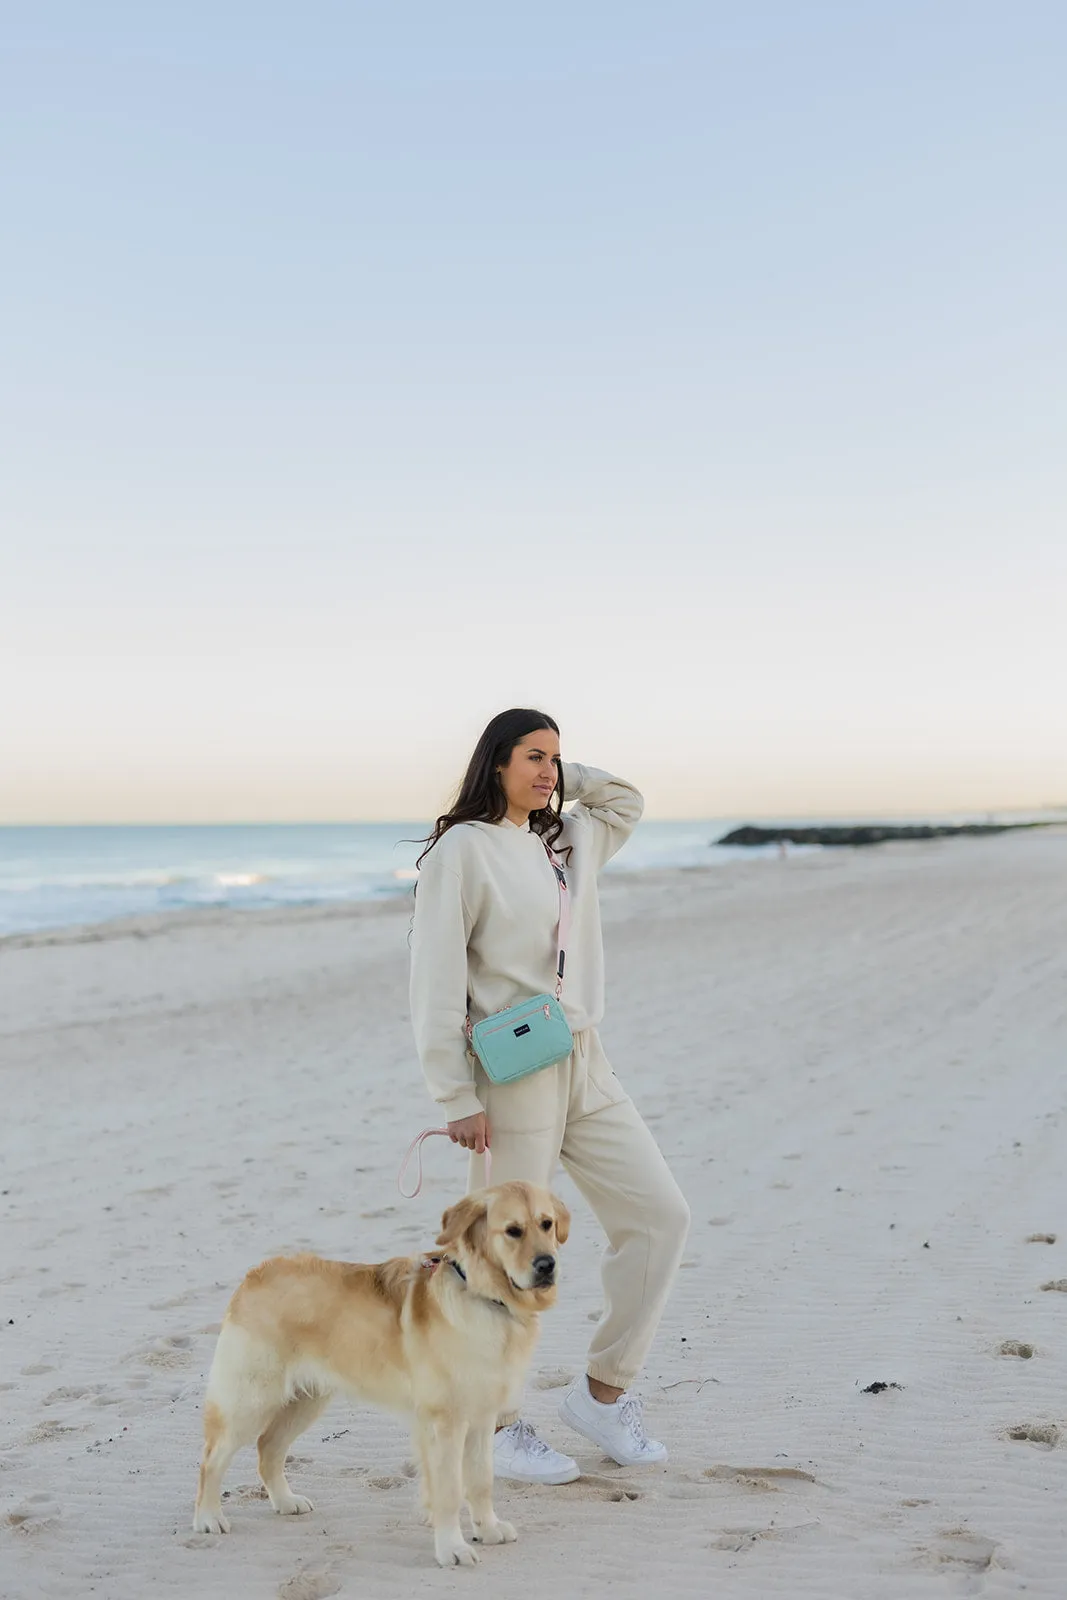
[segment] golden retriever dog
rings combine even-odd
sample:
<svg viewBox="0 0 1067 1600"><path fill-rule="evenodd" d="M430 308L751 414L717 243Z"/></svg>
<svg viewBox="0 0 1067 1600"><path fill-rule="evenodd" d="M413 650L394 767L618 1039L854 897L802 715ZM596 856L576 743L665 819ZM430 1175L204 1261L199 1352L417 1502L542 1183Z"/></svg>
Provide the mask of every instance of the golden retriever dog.
<svg viewBox="0 0 1067 1600"><path fill-rule="evenodd" d="M288 1448L339 1391L412 1415L414 1437L421 1468L423 1502L434 1533L436 1559L441 1566L471 1565L478 1559L461 1532L460 1513L464 1497L469 1504L475 1542L510 1543L517 1533L493 1511L493 1435L498 1414L515 1408L538 1335L539 1315L557 1299L557 1249L567 1240L570 1218L565 1204L545 1189L510 1181L469 1195L443 1213L438 1257L397 1258L375 1265L330 1261L311 1255L272 1258L248 1273L227 1307L208 1380L203 1417L205 1439L193 1525L201 1533L229 1532L220 1497L224 1473L238 1449L257 1441L259 1473L276 1513L311 1512L312 1502L290 1491L284 1468Z"/></svg>

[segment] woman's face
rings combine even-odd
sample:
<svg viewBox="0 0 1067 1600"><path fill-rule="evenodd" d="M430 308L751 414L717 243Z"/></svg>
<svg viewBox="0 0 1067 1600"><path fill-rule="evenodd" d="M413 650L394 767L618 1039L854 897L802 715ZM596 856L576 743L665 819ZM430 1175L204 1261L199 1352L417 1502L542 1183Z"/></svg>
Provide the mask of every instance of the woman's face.
<svg viewBox="0 0 1067 1600"><path fill-rule="evenodd" d="M548 804L558 779L560 755L559 736L548 728L538 730L524 737L513 749L508 764L498 770L510 812L529 812L544 809Z"/></svg>

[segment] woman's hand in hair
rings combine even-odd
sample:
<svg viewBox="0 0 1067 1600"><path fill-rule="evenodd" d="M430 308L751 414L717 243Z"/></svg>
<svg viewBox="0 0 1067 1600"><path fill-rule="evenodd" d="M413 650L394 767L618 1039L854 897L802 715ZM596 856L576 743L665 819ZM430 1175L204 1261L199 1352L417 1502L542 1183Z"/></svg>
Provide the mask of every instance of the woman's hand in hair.
<svg viewBox="0 0 1067 1600"><path fill-rule="evenodd" d="M482 1154L490 1146L490 1130L485 1113L480 1113L448 1123L448 1132L452 1141L478 1154Z"/></svg>

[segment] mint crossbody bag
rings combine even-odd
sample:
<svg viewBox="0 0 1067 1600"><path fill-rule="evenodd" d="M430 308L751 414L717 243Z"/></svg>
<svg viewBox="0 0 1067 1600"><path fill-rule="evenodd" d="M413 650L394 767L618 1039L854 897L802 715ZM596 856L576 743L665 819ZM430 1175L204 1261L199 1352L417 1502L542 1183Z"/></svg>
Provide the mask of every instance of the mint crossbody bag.
<svg viewBox="0 0 1067 1600"><path fill-rule="evenodd" d="M569 892L562 862L549 845L542 840L557 879L560 910L557 941L556 986L554 994L543 993L518 1001L472 1025L468 1014L466 1025L469 1044L490 1080L498 1084L508 1083L566 1059L573 1049L573 1036L563 1011L561 1001L570 915Z"/></svg>

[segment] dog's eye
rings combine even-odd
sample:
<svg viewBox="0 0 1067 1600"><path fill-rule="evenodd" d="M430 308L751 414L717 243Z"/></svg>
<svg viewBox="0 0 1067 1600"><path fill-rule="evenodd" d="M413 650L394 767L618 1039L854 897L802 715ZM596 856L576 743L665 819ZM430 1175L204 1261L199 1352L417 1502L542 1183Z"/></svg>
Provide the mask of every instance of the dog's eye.
<svg viewBox="0 0 1067 1600"><path fill-rule="evenodd" d="M511 1225L506 1230L507 1235L514 1238L521 1238L523 1235L523 1229L516 1225Z"/></svg>
<svg viewBox="0 0 1067 1600"><path fill-rule="evenodd" d="M544 1219L541 1223L542 1230L547 1232L551 1230L552 1226L552 1223L550 1219Z"/></svg>

